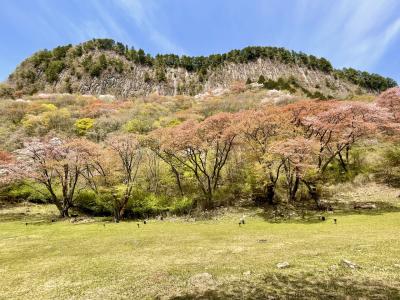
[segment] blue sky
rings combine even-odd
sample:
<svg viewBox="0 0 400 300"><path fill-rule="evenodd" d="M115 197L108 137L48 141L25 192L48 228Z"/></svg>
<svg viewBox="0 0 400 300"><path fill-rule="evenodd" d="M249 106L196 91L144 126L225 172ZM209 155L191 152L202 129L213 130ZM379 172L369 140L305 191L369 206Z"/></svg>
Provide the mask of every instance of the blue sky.
<svg viewBox="0 0 400 300"><path fill-rule="evenodd" d="M213 53L220 53L250 45L281 46L298 51L325 57L331 61L335 67L351 67L392 77L400 84L400 0L238 0L0 0L0 80L4 80L23 59L40 49L50 49L56 46L70 43L74 44L93 38L108 37L151 53L172 53L194 55L205 55Z"/></svg>

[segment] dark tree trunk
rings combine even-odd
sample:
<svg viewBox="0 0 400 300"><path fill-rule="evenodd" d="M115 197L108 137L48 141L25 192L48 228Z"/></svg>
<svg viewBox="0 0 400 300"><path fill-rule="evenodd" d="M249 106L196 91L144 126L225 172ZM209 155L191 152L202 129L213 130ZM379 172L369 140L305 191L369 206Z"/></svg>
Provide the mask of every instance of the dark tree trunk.
<svg viewBox="0 0 400 300"><path fill-rule="evenodd" d="M291 188L290 196L290 200L291 202L295 201L300 181L300 178L297 176L296 176L294 184L292 190Z"/></svg>
<svg viewBox="0 0 400 300"><path fill-rule="evenodd" d="M209 191L207 195L203 206L203 210L206 209L212 209L213 207L213 201L212 192Z"/></svg>
<svg viewBox="0 0 400 300"><path fill-rule="evenodd" d="M301 181L307 186L309 193L309 194L312 200L314 200L316 204L318 209L321 209L321 206L320 195L317 190L317 188L313 185L305 181Z"/></svg>
<svg viewBox="0 0 400 300"><path fill-rule="evenodd" d="M115 223L119 223L121 218L120 212L118 208L116 208L114 212L114 221Z"/></svg>
<svg viewBox="0 0 400 300"><path fill-rule="evenodd" d="M60 216L63 218L65 218L69 217L69 205L63 205L63 206L60 212Z"/></svg>
<svg viewBox="0 0 400 300"><path fill-rule="evenodd" d="M271 183L270 182L267 186L266 193L266 199L268 204L273 205L273 201L275 196L275 185Z"/></svg>
<svg viewBox="0 0 400 300"><path fill-rule="evenodd" d="M181 183L180 175L178 171L173 167L171 167L173 173L174 173L176 180L177 185L179 189L181 196L183 196L184 195Z"/></svg>
<svg viewBox="0 0 400 300"><path fill-rule="evenodd" d="M342 155L340 151L338 155L339 157L339 161L344 171L346 172L348 171L346 163L344 160Z"/></svg>

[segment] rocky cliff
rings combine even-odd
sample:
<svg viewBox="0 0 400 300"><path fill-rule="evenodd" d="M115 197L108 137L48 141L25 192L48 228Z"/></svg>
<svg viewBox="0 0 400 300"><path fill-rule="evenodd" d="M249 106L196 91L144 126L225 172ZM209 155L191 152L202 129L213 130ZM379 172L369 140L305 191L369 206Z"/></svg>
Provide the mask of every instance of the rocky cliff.
<svg viewBox="0 0 400 300"><path fill-rule="evenodd" d="M218 88L227 88L237 82L251 82L259 81L261 76L263 81L290 80L300 92L313 93L317 91L326 96L341 98L347 97L353 94L370 90L367 85L359 83L342 71L334 70L326 60L293 52L280 48L254 48L252 56L243 51L208 57L193 58L170 55L152 57L148 55L143 54L142 50L130 50L119 43L109 45L97 44L95 39L89 48L86 43L75 46L70 45L56 48L51 51L44 50L37 53L20 64L9 78L8 83L17 94L30 94L40 92L63 92L89 94L111 94L120 97L126 97L158 93L164 95L189 94L194 95ZM383 82L388 85L396 85L392 81ZM377 75L371 74L385 80L389 80ZM289 53L290 58L282 56Z"/></svg>

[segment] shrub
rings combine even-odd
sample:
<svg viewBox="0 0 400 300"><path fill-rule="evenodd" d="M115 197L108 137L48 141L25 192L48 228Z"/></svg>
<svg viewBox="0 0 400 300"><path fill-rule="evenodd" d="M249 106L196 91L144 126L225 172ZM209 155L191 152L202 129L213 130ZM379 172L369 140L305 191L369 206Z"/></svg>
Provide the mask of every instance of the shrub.
<svg viewBox="0 0 400 300"><path fill-rule="evenodd" d="M105 205L106 201L105 201L96 195L93 191L89 190L84 190L80 192L76 198L75 203L77 209L85 213L97 216L106 216L111 215L111 211L110 208Z"/></svg>
<svg viewBox="0 0 400 300"><path fill-rule="evenodd" d="M89 73L92 77L96 77L100 76L100 75L102 71L103 70L101 65L99 64L101 63L95 63L97 64L93 64L90 68Z"/></svg>
<svg viewBox="0 0 400 300"><path fill-rule="evenodd" d="M171 204L170 209L171 213L179 215L188 214L191 210L193 207L193 200L187 197L181 197L179 198L175 198L173 203Z"/></svg>
<svg viewBox="0 0 400 300"><path fill-rule="evenodd" d="M14 94L15 90L12 87L5 84L0 84L0 99L5 98L14 98Z"/></svg>
<svg viewBox="0 0 400 300"><path fill-rule="evenodd" d="M133 133L146 133L152 130L153 129L152 122L153 124L152 120L140 119L133 119L129 121L128 121L123 127L125 131Z"/></svg>
<svg viewBox="0 0 400 300"><path fill-rule="evenodd" d="M45 72L47 81L50 83L52 83L58 80L59 73L64 69L65 65L63 61L58 60L56 61L51 61Z"/></svg>
<svg viewBox="0 0 400 300"><path fill-rule="evenodd" d="M400 145L395 146L390 148L385 151L383 157L384 158L380 164L377 169L377 173L378 177L386 183L394 187L400 187Z"/></svg>
<svg viewBox="0 0 400 300"><path fill-rule="evenodd" d="M20 183L14 184L10 186L2 192L2 196L7 199L11 201L28 201L34 203L47 203L49 198L49 197L45 189L41 186L37 184L28 182L24 182Z"/></svg>
<svg viewBox="0 0 400 300"><path fill-rule="evenodd" d="M257 83L262 84L264 84L265 80L266 81L264 76L262 75L260 75L258 80Z"/></svg>
<svg viewBox="0 0 400 300"><path fill-rule="evenodd" d="M77 119L74 125L76 131L78 135L85 135L86 133L89 129L93 128L94 124L94 119L88 118Z"/></svg>

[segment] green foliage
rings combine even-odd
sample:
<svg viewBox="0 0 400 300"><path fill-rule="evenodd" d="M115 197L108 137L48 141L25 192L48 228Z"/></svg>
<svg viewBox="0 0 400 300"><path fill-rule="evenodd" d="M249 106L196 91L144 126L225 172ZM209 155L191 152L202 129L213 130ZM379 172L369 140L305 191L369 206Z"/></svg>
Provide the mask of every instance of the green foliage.
<svg viewBox="0 0 400 300"><path fill-rule="evenodd" d="M85 57L84 58L82 61L82 66L83 66L85 71L88 72L89 72L93 64L93 60L92 55L89 55Z"/></svg>
<svg viewBox="0 0 400 300"><path fill-rule="evenodd" d="M83 53L83 49L81 45L77 45L74 49L73 54L76 57L81 57Z"/></svg>
<svg viewBox="0 0 400 300"><path fill-rule="evenodd" d="M145 72L144 75L144 82L147 83L151 82L151 78L149 74L147 73L149 72Z"/></svg>
<svg viewBox="0 0 400 300"><path fill-rule="evenodd" d="M364 147L356 147L350 151L347 159L344 158L346 162L346 169L344 169L342 164L340 163L339 159L334 159L329 165L329 166L321 179L325 182L333 183L333 184L353 181L357 176L364 174L369 174L373 172L371 165L365 160L365 158L367 151ZM370 151L372 149L367 149Z"/></svg>
<svg viewBox="0 0 400 300"><path fill-rule="evenodd" d="M397 82L392 79L383 77L377 74L371 74L367 72L356 70L352 68L345 68L342 70L337 70L336 73L339 78L345 79L353 83L369 90L377 92L381 92L389 88L397 86Z"/></svg>
<svg viewBox="0 0 400 300"><path fill-rule="evenodd" d="M41 65L45 65L45 69L47 67L48 63L52 57L52 53L50 51L46 50L43 50L36 53L32 56L31 56L30 60L33 64L35 68Z"/></svg>
<svg viewBox="0 0 400 300"><path fill-rule="evenodd" d="M0 83L0 99L10 99L14 98L14 96L15 90L10 86L9 85Z"/></svg>
<svg viewBox="0 0 400 300"><path fill-rule="evenodd" d="M190 213L193 207L193 202L190 198L186 197L180 197L178 198L174 198L174 200L170 206L170 212L174 214L181 215Z"/></svg>
<svg viewBox="0 0 400 300"><path fill-rule="evenodd" d="M59 46L53 49L52 52L53 59L57 60L61 60L61 59L65 58L66 55L68 51L72 46L70 43L69 45L63 46Z"/></svg>
<svg viewBox="0 0 400 300"><path fill-rule="evenodd" d="M394 187L400 187L400 145L395 145L384 151L383 159L377 168L377 173L380 179L381 179L388 184Z"/></svg>
<svg viewBox="0 0 400 300"><path fill-rule="evenodd" d="M28 201L34 203L47 203L49 198L48 191L42 187L44 186L31 182L19 183L11 185L6 189L2 192L1 196L13 202L16 201Z"/></svg>
<svg viewBox="0 0 400 300"><path fill-rule="evenodd" d="M316 99L326 100L327 99L332 99L333 97L329 95L327 96L326 96L319 91L315 91L314 93L311 92L307 89L303 87L301 87L302 92L309 98Z"/></svg>
<svg viewBox="0 0 400 300"><path fill-rule="evenodd" d="M286 80L282 78L280 78L276 81L270 79L263 82L264 88L268 89L285 90L290 91L288 92L293 93L296 91L294 87L291 86L292 83L295 87L296 85L297 87L297 81L296 84L294 84L293 83L293 79L290 79Z"/></svg>
<svg viewBox="0 0 400 300"><path fill-rule="evenodd" d="M89 55L84 58L82 62L83 68L84 66L85 71L89 73L91 77L96 77L100 76L103 70L107 69L108 65L107 57L103 54L102 53L98 58L97 62L94 62L93 59L92 55Z"/></svg>
<svg viewBox="0 0 400 300"><path fill-rule="evenodd" d="M103 70L101 65L99 64L101 63L96 63L92 65L89 70L89 75L90 73L91 77L96 77L100 76L100 75L102 71Z"/></svg>
<svg viewBox="0 0 400 300"><path fill-rule="evenodd" d="M169 212L171 214L181 215L186 214L190 212L193 206L192 200L187 197L169 197L165 195L158 195L151 193L147 193L141 190L136 190L132 196L129 203L128 211L126 212L127 216L135 218L143 218L152 217Z"/></svg>
<svg viewBox="0 0 400 300"><path fill-rule="evenodd" d="M38 115L27 114L22 120L22 125L25 130L27 134L40 136L44 135L52 130L59 131L68 131L71 126L71 114L67 109L63 108L61 109L51 110L47 110L42 113ZM52 103L48 106L51 107Z"/></svg>
<svg viewBox="0 0 400 300"><path fill-rule="evenodd" d="M86 133L89 129L93 128L94 124L94 119L88 118L84 118L76 120L74 126L76 131L78 135L85 135Z"/></svg>
<svg viewBox="0 0 400 300"><path fill-rule="evenodd" d="M73 93L73 90L72 85L70 79L70 77L67 77L65 80L64 87L64 91L67 93Z"/></svg>
<svg viewBox="0 0 400 300"><path fill-rule="evenodd" d="M153 129L153 125L152 127L153 122L151 120L147 119L141 119L133 119L127 122L123 127L124 130L128 132L135 133L146 133L152 130Z"/></svg>
<svg viewBox="0 0 400 300"><path fill-rule="evenodd" d="M51 83L52 83L58 80L59 73L64 69L65 65L63 61L59 60L55 61L52 61L50 62L48 67L45 72L47 81Z"/></svg>
<svg viewBox="0 0 400 300"><path fill-rule="evenodd" d="M156 63L155 68L155 77L156 81L160 83L166 81L166 69L165 65L163 61L160 61Z"/></svg>
<svg viewBox="0 0 400 300"><path fill-rule="evenodd" d="M90 214L96 216L106 216L111 215L112 211L107 205L104 198L97 196L93 191L89 190L82 190L77 196L75 200L75 204L77 209L85 213Z"/></svg>
<svg viewBox="0 0 400 300"><path fill-rule="evenodd" d="M44 103L42 104L41 105L41 109L42 107L44 111L53 111L57 110L57 106L53 105L55 104L49 103Z"/></svg>
<svg viewBox="0 0 400 300"><path fill-rule="evenodd" d="M20 74L21 78L22 78L28 82L29 83L34 83L36 78L36 73L31 70L23 70Z"/></svg>
<svg viewBox="0 0 400 300"><path fill-rule="evenodd" d="M105 55L103 54L101 54L99 58L99 65L101 68L102 69L106 69L107 67L107 60Z"/></svg>
<svg viewBox="0 0 400 300"><path fill-rule="evenodd" d="M113 61L112 59L110 63L113 65L116 72L121 74L122 73L124 69L124 65L122 61L118 59L114 59Z"/></svg>

